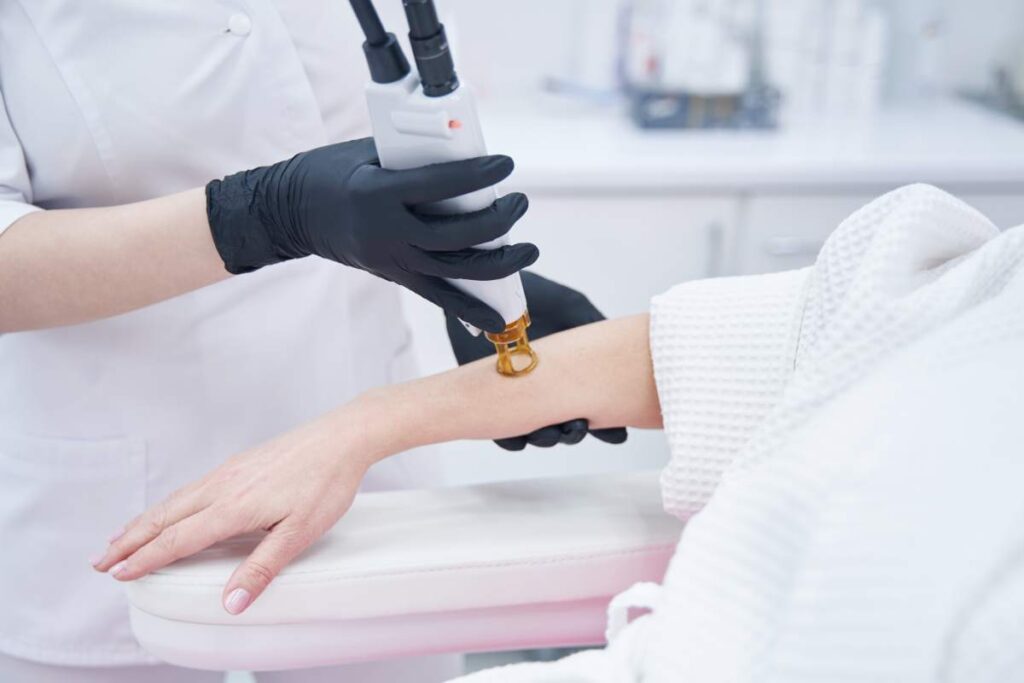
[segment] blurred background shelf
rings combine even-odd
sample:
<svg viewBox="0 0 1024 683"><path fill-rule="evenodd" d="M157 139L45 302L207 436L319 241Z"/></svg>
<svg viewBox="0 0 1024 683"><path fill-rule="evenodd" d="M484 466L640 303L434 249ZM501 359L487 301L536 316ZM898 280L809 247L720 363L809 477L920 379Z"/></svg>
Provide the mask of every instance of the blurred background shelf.
<svg viewBox="0 0 1024 683"><path fill-rule="evenodd" d="M489 102L482 110L489 145L492 150L513 154L518 168L508 186L532 192L635 191L644 192L826 189L838 186L878 189L914 182L981 186L1019 192L1024 185L1024 123L952 96L892 105L867 121L827 120L799 124L772 131L688 130L649 131L636 128L617 109L559 114L556 101L535 104Z"/></svg>

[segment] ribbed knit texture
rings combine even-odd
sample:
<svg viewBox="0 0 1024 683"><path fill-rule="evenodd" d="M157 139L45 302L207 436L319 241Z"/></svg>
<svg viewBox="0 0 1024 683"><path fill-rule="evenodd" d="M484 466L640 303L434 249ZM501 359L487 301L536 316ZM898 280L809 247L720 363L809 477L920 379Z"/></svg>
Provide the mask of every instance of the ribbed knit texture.
<svg viewBox="0 0 1024 683"><path fill-rule="evenodd" d="M810 269L769 275L706 280L680 285L653 300L651 311L651 349L665 430L673 458L661 476L664 508L670 513L684 519L697 512L707 502L726 469L777 402L793 371L805 283Z"/></svg>
<svg viewBox="0 0 1024 683"><path fill-rule="evenodd" d="M910 186L884 196L854 214L835 231L810 271L686 284L655 300L651 343L659 394L673 457L663 476L665 506L671 513L690 517L652 613L633 621L606 649L568 658L554 666L511 667L472 677L473 683L501 681L692 683L862 681L987 683L1024 680L1024 358L1024 227L1001 233L975 210L933 187Z"/></svg>

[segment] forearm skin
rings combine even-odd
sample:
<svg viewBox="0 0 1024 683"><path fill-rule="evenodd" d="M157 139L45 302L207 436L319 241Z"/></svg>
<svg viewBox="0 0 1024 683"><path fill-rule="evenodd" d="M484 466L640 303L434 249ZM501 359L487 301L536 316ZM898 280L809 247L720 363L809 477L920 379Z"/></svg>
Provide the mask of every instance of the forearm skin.
<svg viewBox="0 0 1024 683"><path fill-rule="evenodd" d="M22 217L0 236L0 333L76 324L120 314L188 292L229 277L213 243L206 216L205 196L201 187L189 191L137 203L98 208L40 211Z"/></svg>
<svg viewBox="0 0 1024 683"><path fill-rule="evenodd" d="M592 324L539 340L533 344L541 362L530 375L514 378L497 375L492 357L437 375L368 392L332 416L349 435L355 425L361 436L358 448L370 462L419 446L460 439L495 439L526 433L543 426L580 417L588 419L592 428L627 426L643 428L661 428L661 416L653 375L648 340L649 316L643 315Z"/></svg>

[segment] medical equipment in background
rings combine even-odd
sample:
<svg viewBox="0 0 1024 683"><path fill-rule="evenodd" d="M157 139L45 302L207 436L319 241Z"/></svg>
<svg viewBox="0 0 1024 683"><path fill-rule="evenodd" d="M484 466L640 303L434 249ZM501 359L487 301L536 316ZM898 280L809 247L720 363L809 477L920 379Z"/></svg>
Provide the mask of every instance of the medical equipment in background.
<svg viewBox="0 0 1024 683"><path fill-rule="evenodd" d="M984 106L1024 120L1024 65L1017 67L1018 71L1014 71L1010 65L994 67L989 86L981 92L966 91L962 94L966 99L975 101Z"/></svg>
<svg viewBox="0 0 1024 683"><path fill-rule="evenodd" d="M365 90L376 147L382 168L402 169L487 155L473 94L457 77L444 28L438 19L433 0L403 0L416 69L412 70L394 34L386 32L371 0L350 0L366 39L363 47L372 79ZM539 360L529 344L527 332L530 321L520 274L515 274L496 281L450 280L451 284L481 300L496 310L507 324L499 333L484 332L496 348L498 373L507 376L523 375L533 370ZM457 197L417 207L419 211L438 214L456 214L487 209L497 198L495 189L490 187ZM476 247L483 249L494 249L510 243L506 235ZM479 334L479 330L465 323L468 333Z"/></svg>
<svg viewBox="0 0 1024 683"><path fill-rule="evenodd" d="M1024 45L1018 43L1012 47L992 64L989 79L984 88L975 90L967 88L962 91L963 96L995 110L1014 116L1024 121Z"/></svg>
<svg viewBox="0 0 1024 683"><path fill-rule="evenodd" d="M1009 102L1009 109L1020 118L1024 118L1024 47L1018 46L1015 53L1006 67L1000 71L1006 84L1005 88L1007 93L1006 97Z"/></svg>
<svg viewBox="0 0 1024 683"><path fill-rule="evenodd" d="M783 3L760 0L764 5L765 69L771 81L783 94L782 118L784 122L794 121L803 123L816 120L869 121L880 109L887 70L890 63L889 51L891 15L897 3L885 3L869 0L791 0Z"/></svg>
<svg viewBox="0 0 1024 683"><path fill-rule="evenodd" d="M888 24L884 11L867 0L790 0L781 3L764 0L630 0L623 15L619 42L621 83L631 102L633 119L642 127L683 127L772 128L780 122L818 118L862 118L876 112L881 98Z"/></svg>
<svg viewBox="0 0 1024 683"><path fill-rule="evenodd" d="M634 0L623 22L622 85L630 101L630 112L635 123L644 128L774 128L777 124L779 93L765 79L763 53L762 24L759 20L760 4L743 0Z"/></svg>

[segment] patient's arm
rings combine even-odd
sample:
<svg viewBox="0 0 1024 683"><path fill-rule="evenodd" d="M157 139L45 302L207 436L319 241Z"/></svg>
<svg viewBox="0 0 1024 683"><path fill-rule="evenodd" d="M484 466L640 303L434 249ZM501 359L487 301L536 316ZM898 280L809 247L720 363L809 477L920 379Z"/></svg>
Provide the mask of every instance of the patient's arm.
<svg viewBox="0 0 1024 683"><path fill-rule="evenodd" d="M384 457L416 446L459 439L494 439L525 433L542 426L584 416L594 428L625 426L653 428L662 426L648 344L648 315L642 315L589 325L533 342L541 362L531 374L514 379L497 375L492 357L439 375L371 391L360 399L368 423L370 444L381 449L374 457Z"/></svg>
<svg viewBox="0 0 1024 683"><path fill-rule="evenodd" d="M383 458L417 446L464 438L494 439L524 433L545 425L584 416L596 428L616 426L660 427L661 421L648 344L648 315L588 325L540 340L534 345L541 361L536 369L526 377L510 378L498 375L490 358L435 376L368 392L354 401L269 442L232 457L208 475L178 491L131 522L93 565L120 580L136 579L231 536L263 529L270 532L228 581L224 593L225 608L234 614L246 609L286 564L315 541L349 509L366 469Z"/></svg>

